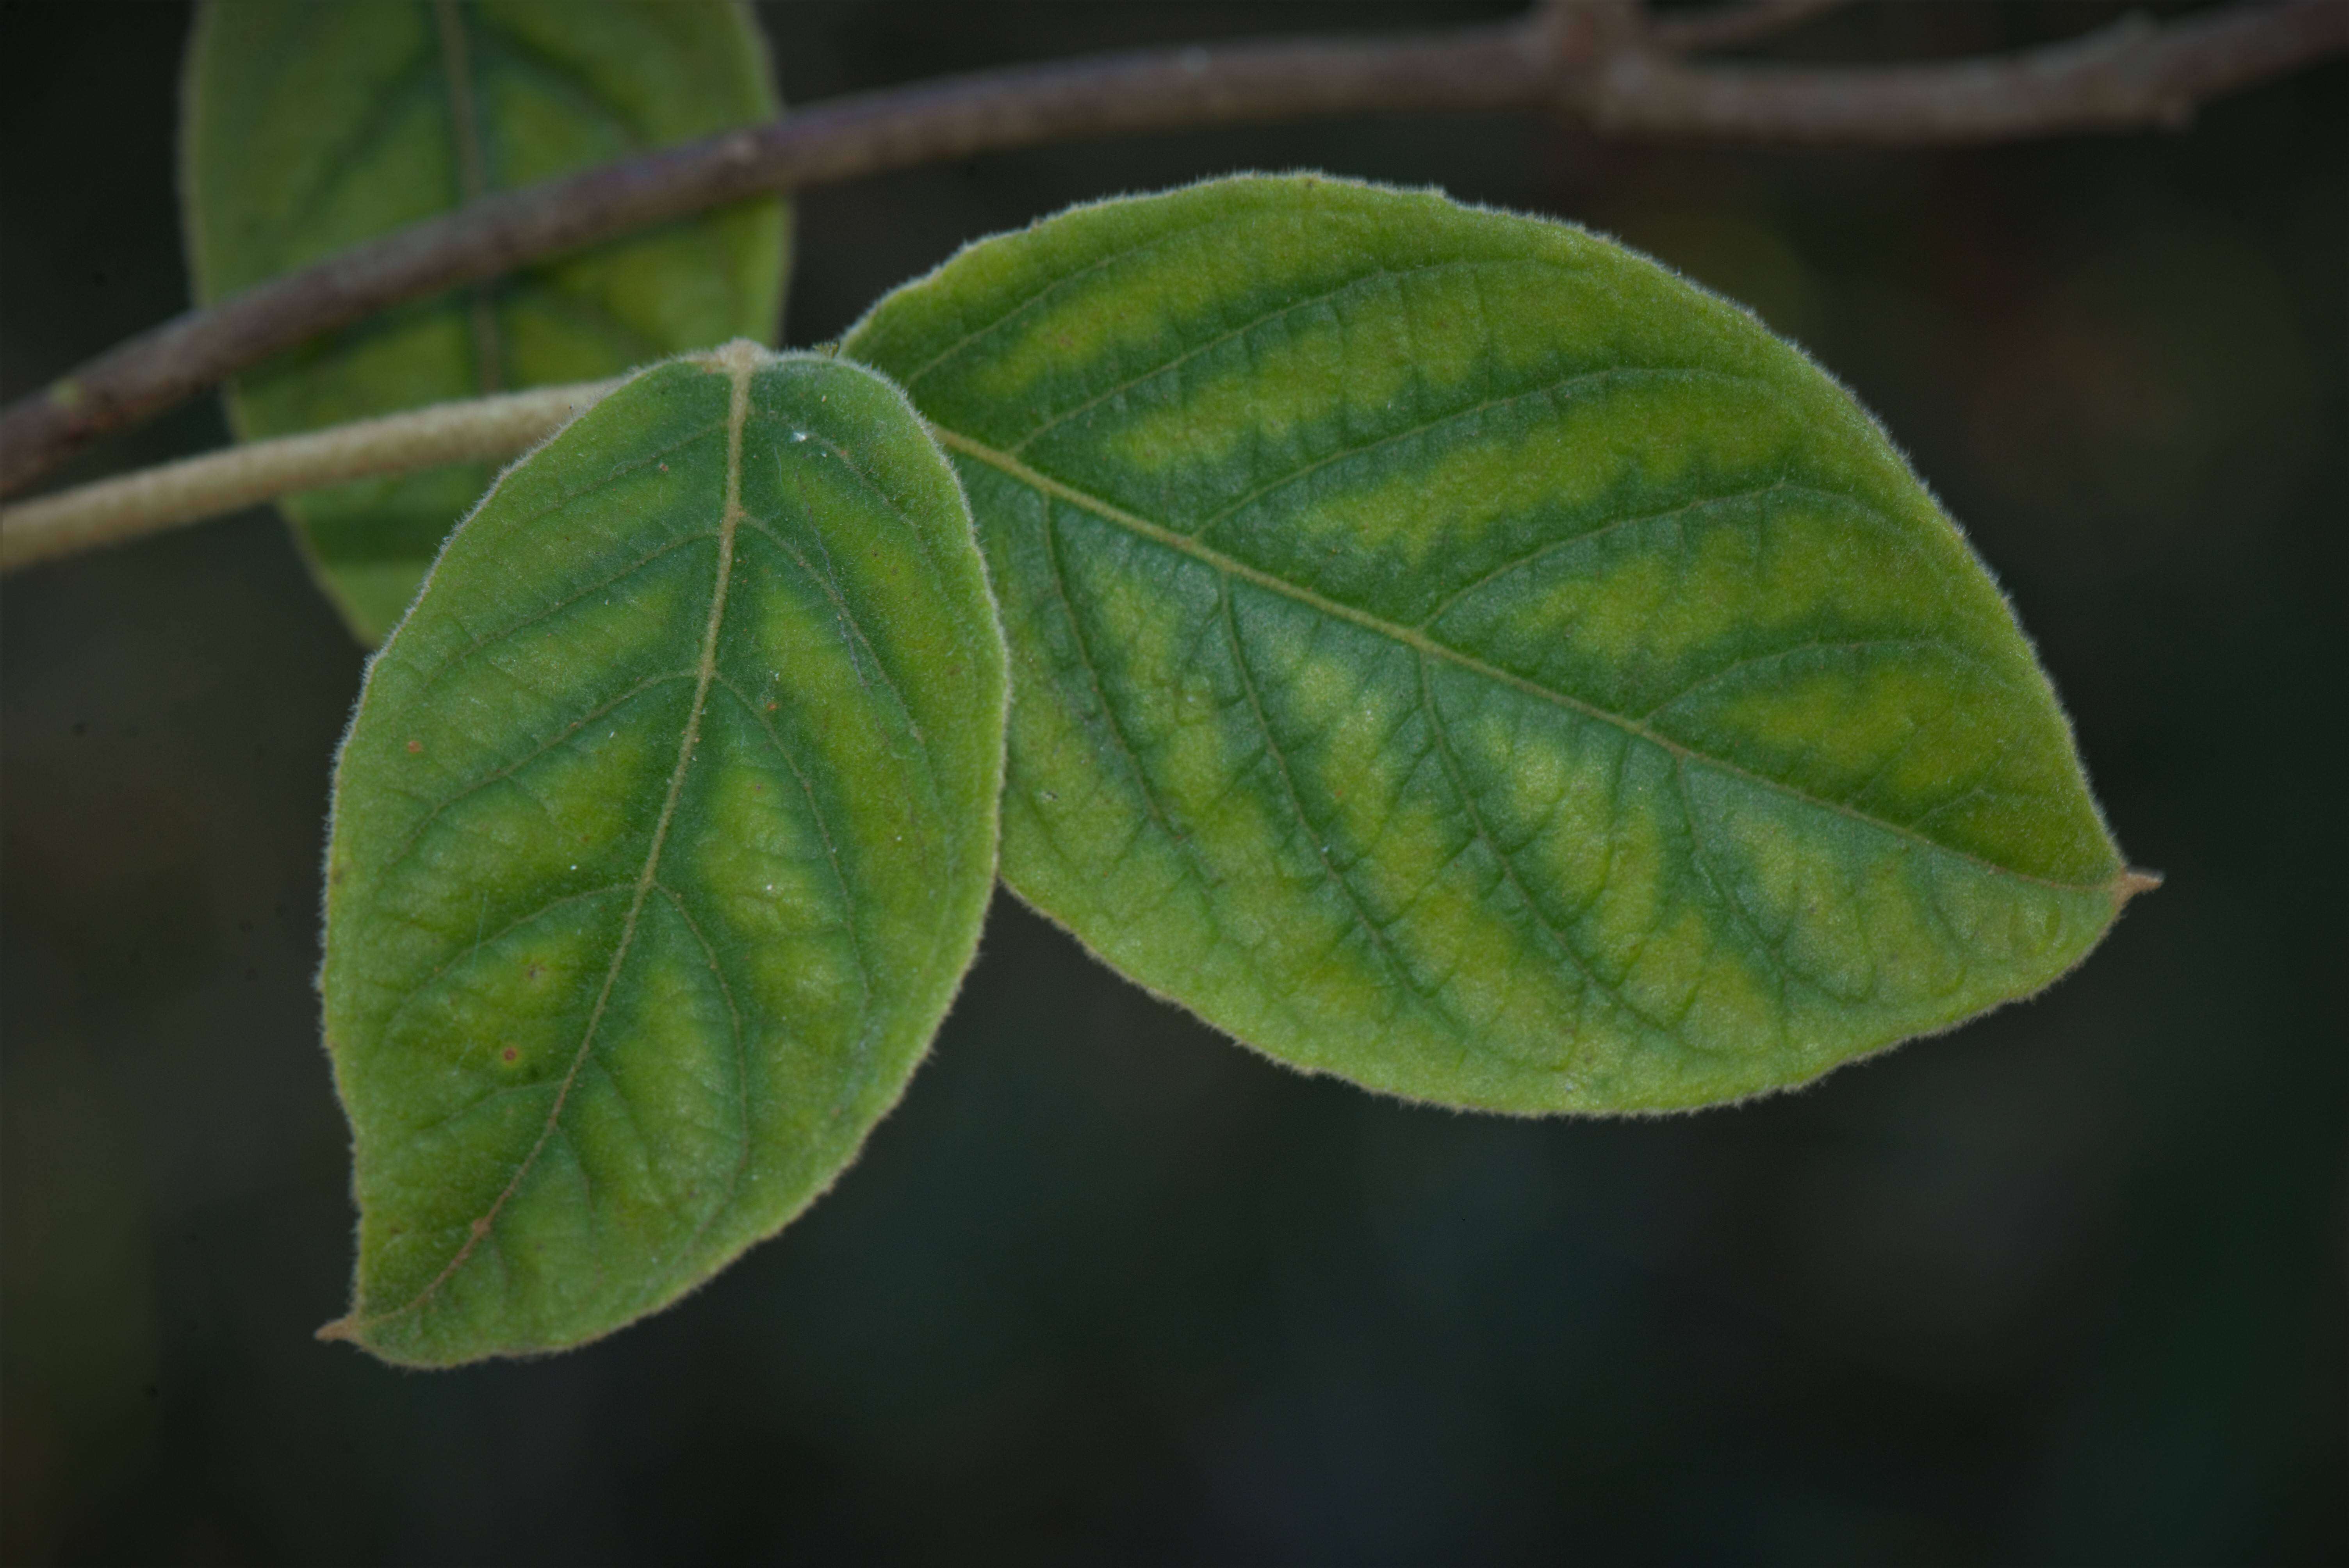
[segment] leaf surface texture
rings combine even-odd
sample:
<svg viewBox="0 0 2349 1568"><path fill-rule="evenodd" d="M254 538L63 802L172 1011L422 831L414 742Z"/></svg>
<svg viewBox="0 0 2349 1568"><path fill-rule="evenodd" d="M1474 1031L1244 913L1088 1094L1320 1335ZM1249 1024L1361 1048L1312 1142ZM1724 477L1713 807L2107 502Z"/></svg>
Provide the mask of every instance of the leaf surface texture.
<svg viewBox="0 0 2349 1568"><path fill-rule="evenodd" d="M1819 369L1743 310L1575 227L1330 179L1247 177L1087 207L976 246L876 305L842 350L904 384L962 474L1005 616L1015 683L1002 875L1115 967L1278 1059L1410 1098L1518 1112L1651 1110L1705 1104L1787 1085L2047 985L2100 938L2131 884L2089 794L2054 696L1988 573L1872 420Z"/></svg>
<svg viewBox="0 0 2349 1568"><path fill-rule="evenodd" d="M951 470L899 394L857 366L736 346L639 375L505 476L450 542L416 607L375 661L337 770L322 980L328 1047L354 1133L360 1253L351 1315L328 1329L394 1361L438 1365L574 1345L665 1305L785 1222L825 1187L901 1092L972 956L993 878L1007 672L981 562Z"/></svg>
<svg viewBox="0 0 2349 1568"><path fill-rule="evenodd" d="M203 304L484 194L772 117L780 111L763 41L746 8L716 0L377 0L323 5L297 0L216 0L202 10L191 44L181 134L182 196L195 294ZM240 438L281 436L481 393L594 379L740 335L770 340L777 328L786 269L787 209L769 200L678 223L380 315L295 350L237 379L226 402ZM378 644L408 604L442 539L490 481L492 468L470 464L313 491L283 502L319 581L362 642Z"/></svg>

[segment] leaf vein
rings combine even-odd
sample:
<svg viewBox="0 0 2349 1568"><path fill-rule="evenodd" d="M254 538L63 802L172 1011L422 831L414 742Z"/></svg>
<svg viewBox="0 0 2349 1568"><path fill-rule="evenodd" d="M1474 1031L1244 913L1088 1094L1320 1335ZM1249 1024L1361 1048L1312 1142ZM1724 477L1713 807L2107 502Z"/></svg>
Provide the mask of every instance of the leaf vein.
<svg viewBox="0 0 2349 1568"><path fill-rule="evenodd" d="M1971 851L1935 841L1903 826L1754 772L1670 738L1631 718L1494 665L1416 630L1387 620L1249 564L1187 535L1121 509L946 427L932 426L942 445L995 468L1048 498L1057 498L1160 547L1193 559L1218 574L1262 587L1326 614L1443 659L1499 685L1613 727L1674 758L1684 757L1806 805L1834 813L2005 877L2062 892L2112 892L2112 882L2070 883L1992 862Z"/></svg>
<svg viewBox="0 0 2349 1568"><path fill-rule="evenodd" d="M1332 861L1319 827L1305 810L1289 765L1270 724L1237 624L1229 577L1218 577L1219 604L1234 664L1257 727L1264 738L1265 753L1282 783L1285 799L1328 878L1343 893L1361 927L1394 977L1408 994L1430 1002L1392 945L1384 930L1370 913L1350 878Z"/></svg>
<svg viewBox="0 0 2349 1568"><path fill-rule="evenodd" d="M1720 905L1750 937L1775 976L1777 995L1775 1021L1780 1051L1788 1049L1791 1014L1787 993L1788 981L1795 972L1784 949L1784 936L1774 941L1760 929L1741 900L1723 885L1711 861L1702 824L1687 788L1685 762L1675 758L1673 772L1675 790L1689 837L1689 856L1691 863Z"/></svg>
<svg viewBox="0 0 2349 1568"><path fill-rule="evenodd" d="M306 246L291 242L294 236L311 231L319 211L332 199L344 178L389 136L416 98L431 90L438 77L437 64L429 52L419 52L406 69L385 82L352 134L330 153L317 160L317 174L286 207L285 214L273 228L276 270L289 271L314 258ZM250 286L264 280L259 276L240 280L237 287ZM330 9L320 7L313 15L330 15Z"/></svg>
<svg viewBox="0 0 2349 1568"><path fill-rule="evenodd" d="M1523 569L1549 555L1596 542L1618 531L1647 523L1663 521L1718 507L1727 507L1777 493L1809 493L1844 500L1831 493L1783 479L1715 496L1702 497L1663 511L1613 519L1571 536L1547 541L1525 554L1504 562L1451 593L1414 625L1423 632L1470 596L1500 579Z"/></svg>
<svg viewBox="0 0 2349 1568"><path fill-rule="evenodd" d="M1269 311L1199 344L1179 355L1125 379L1044 421L1006 449L1015 456L1050 430L1118 396L1177 369L1191 361L1275 321L1340 298L1368 284L1437 273L1481 268L1496 263L1491 260L1478 259L1427 263L1402 268L1377 267L1355 275L1334 287Z"/></svg>
<svg viewBox="0 0 2349 1568"><path fill-rule="evenodd" d="M860 647L906 727L907 734L923 758L925 782L934 789L936 769L926 741L903 692L889 673L860 622L855 618L830 570L820 573L805 557L760 520L746 516L744 521L752 532L772 543L798 566L804 578L822 592L832 604L847 650L850 665L861 686L866 683L856 652Z"/></svg>
<svg viewBox="0 0 2349 1568"><path fill-rule="evenodd" d="M729 1012L735 1056L739 1119L740 1150L724 1191L678 1249L678 1262L688 1266L703 1236L731 1204L750 1163L753 1148L750 1106L749 1057L740 1012L718 954L676 890L656 882L700 946Z"/></svg>
<svg viewBox="0 0 2349 1568"><path fill-rule="evenodd" d="M1638 722L1646 725L1698 693L1731 678L1747 669L1785 661L1810 652L1840 652L1863 655L1882 651L1931 652L1986 675L2002 688L2010 686L2004 677L1986 664L1943 639L1932 637L1877 637L1837 641L1825 639L1803 641L1764 653L1738 658L1693 680L1639 716Z"/></svg>
<svg viewBox="0 0 2349 1568"><path fill-rule="evenodd" d="M460 963L523 927L568 904L625 890L631 884L624 882L608 883L561 895L507 923L495 932L479 936L427 975L425 978L405 995L385 1020L381 1033L388 1039L412 1006L429 996L440 981ZM412 918L408 923L440 935L440 931Z"/></svg>
<svg viewBox="0 0 2349 1568"><path fill-rule="evenodd" d="M1578 372L1434 416L1367 441L1341 447L1248 490L1201 521L1185 537L1202 541L1215 527L1271 493L1295 484L1332 465L1463 422L1518 402L1571 392L1586 386L1673 379L1718 381L1733 385L1764 387L1765 382L1700 366L1611 366L1601 370Z"/></svg>
<svg viewBox="0 0 2349 1568"><path fill-rule="evenodd" d="M610 963L573 1058L540 1135L486 1212L472 1222L467 1238L447 1264L409 1302L367 1319L371 1324L419 1310L470 1261L482 1240L493 1234L500 1215L533 1169L557 1129L578 1076L591 1059L596 1034L633 943L694 755L707 696L716 672L716 655L726 608L737 526L741 519L740 491L741 442L753 359L739 355L721 362L732 383L726 428L728 438L726 488L709 613L704 632L693 700L681 733L678 755L647 851Z"/></svg>
<svg viewBox="0 0 2349 1568"><path fill-rule="evenodd" d="M417 822L382 868L387 873L404 862L426 832L443 812L495 783L507 779L567 743L581 730L623 707L654 686L693 677L693 670L667 673L646 678L576 720L529 753L474 780L433 807Z"/></svg>
<svg viewBox="0 0 2349 1568"><path fill-rule="evenodd" d="M908 393L936 367L983 338L1000 331L1064 288L1123 262L1157 251L1187 236L1237 225L1237 220L1216 219L1176 227L1145 243L1113 251L1080 269L1056 275L1050 282L949 345L901 378L899 383ZM845 337L854 338L859 330L853 326Z"/></svg>
<svg viewBox="0 0 2349 1568"><path fill-rule="evenodd" d="M874 977L855 917L855 899L844 872L836 837L806 775L771 722L733 681L720 671L716 677L717 686L740 705L796 781L806 801L842 903L842 921L857 964L864 1008L870 1009Z"/></svg>
<svg viewBox="0 0 2349 1568"><path fill-rule="evenodd" d="M1475 840L1487 846L1502 875L1556 950L1591 986L1608 995L1630 1014L1652 1026L1663 1027L1614 986L1599 977L1564 930L1551 921L1518 875L1513 856L1488 827L1461 769L1429 679L1429 665L1425 654L1417 654L1415 661L1420 677L1421 696L1444 775L1467 816Z"/></svg>
<svg viewBox="0 0 2349 1568"><path fill-rule="evenodd" d="M1133 774L1145 810L1176 851L1197 870L1203 889L1212 890L1219 881L1199 857L1188 836L1175 830L1148 770L1143 767L1111 697L1068 587L1059 552L1050 498L1042 496L1040 527L1046 560L1054 589L1069 623L1073 649L1092 691L1112 743Z"/></svg>

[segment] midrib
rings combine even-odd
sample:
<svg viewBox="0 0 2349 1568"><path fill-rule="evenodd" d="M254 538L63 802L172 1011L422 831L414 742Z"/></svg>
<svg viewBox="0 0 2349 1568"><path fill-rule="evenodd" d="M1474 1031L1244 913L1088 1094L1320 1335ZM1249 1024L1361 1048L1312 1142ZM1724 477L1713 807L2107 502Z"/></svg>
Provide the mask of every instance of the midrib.
<svg viewBox="0 0 2349 1568"><path fill-rule="evenodd" d="M481 133L466 27L459 0L435 0L433 8L441 47L441 60L448 90L461 205L481 201L488 188L485 151ZM481 393L494 393L502 389L502 346L496 321L492 282L484 279L469 288L471 334L474 341Z"/></svg>
<svg viewBox="0 0 2349 1568"><path fill-rule="evenodd" d="M2035 875L1996 862L1841 802L1826 799L1669 738L1637 720L1538 684L1436 640L1416 629L1393 623L1245 562L1163 525L1123 510L1037 470L1007 453L933 422L929 427L943 447L986 464L1046 496L1063 500L1141 538L1194 559L1216 571L1265 589L1522 693L1613 727L1667 753L1678 763L1693 762L1936 851L1951 855L2002 876L2061 892L2121 893L2128 889L2130 874L2125 871L2109 882L2075 883Z"/></svg>
<svg viewBox="0 0 2349 1568"><path fill-rule="evenodd" d="M644 909L655 886L661 855L689 769L709 695L716 677L718 645L728 599L736 534L743 511L740 501L741 452L750 378L757 364L756 351L734 353L730 345L715 357L730 377L723 510L718 533L714 584L687 719L660 810L617 942L578 1047L555 1096L540 1135L488 1210L472 1222L468 1237L448 1264L408 1304L362 1320L370 1325L419 1309L467 1263L554 1135L571 1093L590 1056L603 1017L631 948Z"/></svg>

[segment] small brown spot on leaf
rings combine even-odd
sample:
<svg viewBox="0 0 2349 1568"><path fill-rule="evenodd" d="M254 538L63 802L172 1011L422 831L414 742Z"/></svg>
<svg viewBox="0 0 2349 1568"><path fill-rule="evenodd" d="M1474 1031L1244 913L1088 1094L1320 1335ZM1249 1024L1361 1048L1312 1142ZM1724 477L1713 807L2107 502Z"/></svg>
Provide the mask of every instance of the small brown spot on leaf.
<svg viewBox="0 0 2349 1568"><path fill-rule="evenodd" d="M472 1236L476 1241L487 1235L491 1228L491 1221L486 1215L472 1222L471 1231Z"/></svg>
<svg viewBox="0 0 2349 1568"><path fill-rule="evenodd" d="M420 740L412 738L407 742L407 750L412 754L420 753L423 749Z"/></svg>
<svg viewBox="0 0 2349 1568"><path fill-rule="evenodd" d="M517 1060L519 1054L518 1049L512 1046L504 1047L502 1054L504 1060L510 1063Z"/></svg>

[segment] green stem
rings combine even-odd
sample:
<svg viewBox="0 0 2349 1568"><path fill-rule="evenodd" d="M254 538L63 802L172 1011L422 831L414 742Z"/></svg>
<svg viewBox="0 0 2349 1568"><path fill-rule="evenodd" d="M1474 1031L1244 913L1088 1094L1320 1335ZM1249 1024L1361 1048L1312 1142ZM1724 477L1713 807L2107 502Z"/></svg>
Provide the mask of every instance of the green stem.
<svg viewBox="0 0 2349 1568"><path fill-rule="evenodd" d="M534 447L621 383L611 379L455 401L290 437L250 443L46 496L0 511L0 573L227 514L283 496L365 478L402 473L456 462L509 459Z"/></svg>

